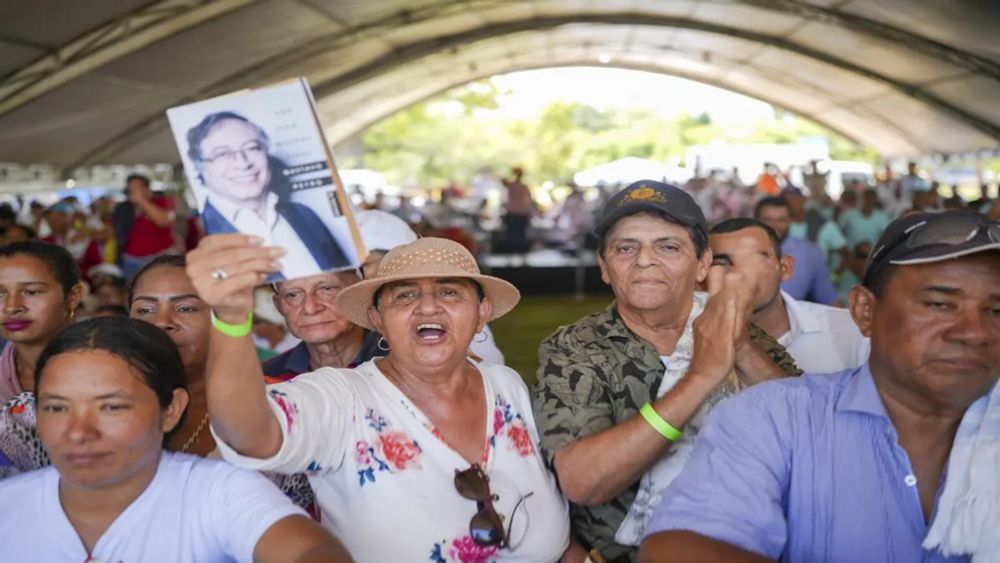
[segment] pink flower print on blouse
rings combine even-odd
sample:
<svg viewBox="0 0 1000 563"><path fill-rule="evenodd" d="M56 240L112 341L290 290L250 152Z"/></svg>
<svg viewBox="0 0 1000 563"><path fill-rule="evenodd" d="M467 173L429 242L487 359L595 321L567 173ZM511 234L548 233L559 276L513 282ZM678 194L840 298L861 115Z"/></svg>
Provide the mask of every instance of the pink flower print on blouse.
<svg viewBox="0 0 1000 563"><path fill-rule="evenodd" d="M504 426L505 422L504 409L503 411L502 405L506 405L506 403L501 403L502 399L498 398L497 402L498 404L497 408L494 411L493 430L493 434L496 435L500 434L501 431ZM509 409L509 405L507 408Z"/></svg>
<svg viewBox="0 0 1000 563"><path fill-rule="evenodd" d="M380 446L384 457L388 461L398 470L403 470L409 467L420 468L419 459L420 449L418 445L403 432L388 432L380 435L379 438Z"/></svg>
<svg viewBox="0 0 1000 563"><path fill-rule="evenodd" d="M361 440L356 443L356 461L360 467L360 465L371 465L371 457L369 453L370 447L367 441Z"/></svg>
<svg viewBox="0 0 1000 563"><path fill-rule="evenodd" d="M498 550L497 546L481 546L474 541L471 536L467 535L450 541L444 540L434 545L429 560L435 563L489 563L494 561Z"/></svg>
<svg viewBox="0 0 1000 563"><path fill-rule="evenodd" d="M356 453L355 457L359 479L359 485L363 487L367 483L376 481L376 474L383 472L391 473L409 469L420 469L419 457L422 451L418 443L403 432L389 429L389 422L370 408L365 416L369 428L376 434L372 441L360 440L356 442Z"/></svg>
<svg viewBox="0 0 1000 563"><path fill-rule="evenodd" d="M496 448L496 438L506 436L509 450L516 451L522 456L534 455L535 447L523 417L513 409L510 404L499 394L496 399L496 407L494 411L493 433L490 438L490 447Z"/></svg>
<svg viewBox="0 0 1000 563"><path fill-rule="evenodd" d="M509 428L507 432L507 436L510 441L510 447L515 450L523 457L530 456L535 452L531 437L523 421L524 420L516 420Z"/></svg>
<svg viewBox="0 0 1000 563"><path fill-rule="evenodd" d="M279 407L285 415L287 430L290 433L292 429L293 422L298 413L297 405L291 401L287 394L277 389L270 389L269 393L271 397Z"/></svg>

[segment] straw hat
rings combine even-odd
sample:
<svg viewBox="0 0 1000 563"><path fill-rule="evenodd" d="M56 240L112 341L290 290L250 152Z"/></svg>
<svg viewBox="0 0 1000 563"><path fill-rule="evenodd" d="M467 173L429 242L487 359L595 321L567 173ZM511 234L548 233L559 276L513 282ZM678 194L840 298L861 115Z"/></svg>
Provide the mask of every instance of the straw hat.
<svg viewBox="0 0 1000 563"><path fill-rule="evenodd" d="M427 237L392 249L383 259L375 276L371 279L354 284L340 291L336 300L340 312L353 323L368 329L374 329L368 317L367 310L372 306L375 293L383 285L401 280L428 278L466 278L474 280L482 287L485 294L492 301L493 309L490 321L511 311L520 299L519 291L511 284L498 278L481 274L475 259L465 247L447 239Z"/></svg>

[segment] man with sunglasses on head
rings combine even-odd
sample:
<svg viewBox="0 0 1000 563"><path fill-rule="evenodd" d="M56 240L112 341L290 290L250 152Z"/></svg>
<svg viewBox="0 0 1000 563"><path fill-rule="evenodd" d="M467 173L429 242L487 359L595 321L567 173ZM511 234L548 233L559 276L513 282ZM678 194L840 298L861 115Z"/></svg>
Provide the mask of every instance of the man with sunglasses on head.
<svg viewBox="0 0 1000 563"><path fill-rule="evenodd" d="M208 194L203 208L203 219L207 233L220 234L240 232L261 237L266 245L282 246L286 251L277 279L293 279L321 271L341 269L351 266L347 255L325 224L309 206L290 201L291 187L286 177L287 165L269 154L269 138L260 127L238 114L231 112L218 112L207 116L187 133L188 157L197 169L198 177Z"/></svg>
<svg viewBox="0 0 1000 563"><path fill-rule="evenodd" d="M691 460L669 488L646 530L640 561L863 561L950 562L1000 560L1000 489L996 485L1000 454L1000 310L1000 226L981 214L953 212L910 214L893 222L875 245L861 285L851 290L850 311L861 332L872 339L868 364L833 375L813 375L759 385L715 408L698 438Z"/></svg>

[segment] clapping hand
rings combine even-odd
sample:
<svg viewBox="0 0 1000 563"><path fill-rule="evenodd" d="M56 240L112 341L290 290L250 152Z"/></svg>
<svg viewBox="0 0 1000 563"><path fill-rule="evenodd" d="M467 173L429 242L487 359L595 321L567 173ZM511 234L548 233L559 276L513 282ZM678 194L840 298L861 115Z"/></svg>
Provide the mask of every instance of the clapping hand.
<svg viewBox="0 0 1000 563"><path fill-rule="evenodd" d="M704 311L693 323L694 335L694 348L690 371L718 382L731 372L735 365L737 350L749 343L748 322L753 294L753 285L741 273L720 267L713 267L709 269L708 286L710 297Z"/></svg>

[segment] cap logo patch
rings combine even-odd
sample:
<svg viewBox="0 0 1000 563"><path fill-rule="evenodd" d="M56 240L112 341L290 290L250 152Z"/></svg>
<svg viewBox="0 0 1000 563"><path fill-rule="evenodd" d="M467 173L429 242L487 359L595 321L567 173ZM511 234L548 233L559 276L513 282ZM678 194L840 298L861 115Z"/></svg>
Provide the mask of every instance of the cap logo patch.
<svg viewBox="0 0 1000 563"><path fill-rule="evenodd" d="M647 202L666 203L667 199L665 195L650 187L643 185L632 190L619 202L619 206L629 203L636 202Z"/></svg>

